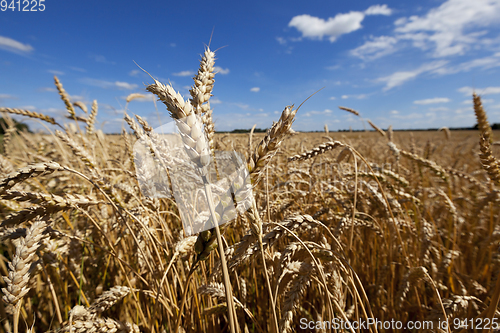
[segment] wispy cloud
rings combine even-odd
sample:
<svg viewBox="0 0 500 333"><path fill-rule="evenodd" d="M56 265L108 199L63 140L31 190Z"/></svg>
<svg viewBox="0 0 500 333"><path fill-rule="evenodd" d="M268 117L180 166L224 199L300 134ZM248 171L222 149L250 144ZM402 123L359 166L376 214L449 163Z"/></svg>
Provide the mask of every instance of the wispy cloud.
<svg viewBox="0 0 500 333"><path fill-rule="evenodd" d="M61 76L65 74L64 72L56 70L47 70L47 72L54 75L58 75Z"/></svg>
<svg viewBox="0 0 500 333"><path fill-rule="evenodd" d="M471 1L469 0L448 0L438 7L430 10L425 16L413 16L399 19L395 22L396 26L395 32L401 34L401 38L412 40L415 46L422 49L432 49L434 57L441 57L464 54L469 49L478 43L478 38L486 32L476 29L483 29L493 23L497 23L500 15L500 1L482 0Z"/></svg>
<svg viewBox="0 0 500 333"><path fill-rule="evenodd" d="M131 70L129 73L129 75L133 77L137 77L139 75L140 71L141 70Z"/></svg>
<svg viewBox="0 0 500 333"><path fill-rule="evenodd" d="M460 88L457 90L467 96L471 96L474 91L478 94L483 95L496 94L500 94L500 87L493 87L479 88L475 88L467 86Z"/></svg>
<svg viewBox="0 0 500 333"><path fill-rule="evenodd" d="M475 69L487 69L496 67L500 67L500 52L488 57L479 58L468 61L466 61L454 66L446 66L436 70L436 73L445 75L448 74L453 74L461 72L466 72Z"/></svg>
<svg viewBox="0 0 500 333"><path fill-rule="evenodd" d="M222 104L222 101L218 98L216 97L212 97L210 100L210 104L212 105L217 104Z"/></svg>
<svg viewBox="0 0 500 333"><path fill-rule="evenodd" d="M496 0L447 0L438 7L430 9L426 14L419 16L402 17L395 21L395 27L391 35L372 37L362 45L352 50L350 54L365 60L371 60L385 56L410 45L423 51L429 56L439 58L462 55L471 50L476 50L488 49L491 45L498 44L498 40L485 37L493 25L498 25L500 14L500 1ZM497 53L491 56L470 60L452 67L444 67L437 71L438 74L450 74L478 68L483 69L500 66L500 57ZM378 11L384 11L381 7Z"/></svg>
<svg viewBox="0 0 500 333"><path fill-rule="evenodd" d="M84 78L79 81L81 82L88 85L100 87L106 89L114 88L128 90L136 89L139 85L120 81L117 81L113 82L104 80L88 78Z"/></svg>
<svg viewBox="0 0 500 333"><path fill-rule="evenodd" d="M344 99L364 99L368 97L368 95L366 94L358 94L354 95L342 95L341 98Z"/></svg>
<svg viewBox="0 0 500 333"><path fill-rule="evenodd" d="M311 117L313 115L328 115L332 113L333 111L329 109L326 109L322 111L317 111L315 110L306 112L304 115L306 117Z"/></svg>
<svg viewBox="0 0 500 333"><path fill-rule="evenodd" d="M102 63L115 65L116 63L112 61L107 60L105 56L101 55L93 54L89 54L89 58L90 58L97 62Z"/></svg>
<svg viewBox="0 0 500 333"><path fill-rule="evenodd" d="M371 36L370 40L366 42L362 45L350 51L350 54L365 60L372 60L392 53L396 51L397 38L389 36L383 36L375 37Z"/></svg>
<svg viewBox="0 0 500 333"><path fill-rule="evenodd" d="M230 70L227 68L225 69L218 66L215 66L214 68L214 72L218 74L224 75L229 74Z"/></svg>
<svg viewBox="0 0 500 333"><path fill-rule="evenodd" d="M254 87L249 90L252 92L259 92L260 91L260 87Z"/></svg>
<svg viewBox="0 0 500 333"><path fill-rule="evenodd" d="M440 103L445 103L450 102L450 99L448 98L432 98L430 99L416 100L412 103L419 105L424 105Z"/></svg>
<svg viewBox="0 0 500 333"><path fill-rule="evenodd" d="M116 81L115 83L114 81L114 85L119 88L122 89L130 90L135 89L139 86L136 84L127 83L127 82Z"/></svg>
<svg viewBox="0 0 500 333"><path fill-rule="evenodd" d="M398 86L399 86L408 81L414 79L418 76L424 73L434 71L448 63L445 61L433 61L435 62L426 63L421 66L413 71L399 71L392 74L388 76L379 78L375 81L387 83L383 90L386 91Z"/></svg>
<svg viewBox="0 0 500 333"><path fill-rule="evenodd" d="M22 43L13 39L7 37L1 36L0 37L0 49L16 53L29 53L35 49L31 46L32 45Z"/></svg>
<svg viewBox="0 0 500 333"><path fill-rule="evenodd" d="M82 68L70 66L69 68L75 71L82 72L87 72L87 70Z"/></svg>
<svg viewBox="0 0 500 333"><path fill-rule="evenodd" d="M53 87L42 87L38 89L38 91L45 92L57 92L57 89Z"/></svg>
<svg viewBox="0 0 500 333"><path fill-rule="evenodd" d="M195 72L194 71L184 70L186 71L176 72L178 73L173 73L174 76L178 76L182 77L189 76L194 76L195 74Z"/></svg>
<svg viewBox="0 0 500 333"><path fill-rule="evenodd" d="M4 94L0 94L0 100L11 99L17 99L17 97L13 96L14 95Z"/></svg>

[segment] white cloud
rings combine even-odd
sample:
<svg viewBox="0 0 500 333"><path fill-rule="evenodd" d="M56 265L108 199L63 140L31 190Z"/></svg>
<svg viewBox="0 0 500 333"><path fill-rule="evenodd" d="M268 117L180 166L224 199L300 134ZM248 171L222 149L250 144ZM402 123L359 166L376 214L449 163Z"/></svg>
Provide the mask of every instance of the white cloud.
<svg viewBox="0 0 500 333"><path fill-rule="evenodd" d="M377 79L378 82L385 82L386 84L383 90L386 91L391 89L397 86L401 85L407 81L413 79L422 74L426 72L430 72L434 71L443 66L448 62L444 61L435 61L433 62L424 64L418 68L412 71L402 71L396 72L388 76Z"/></svg>
<svg viewBox="0 0 500 333"><path fill-rule="evenodd" d="M137 75L141 72L138 70L131 70L129 73L129 75L134 77L139 76Z"/></svg>
<svg viewBox="0 0 500 333"><path fill-rule="evenodd" d="M222 102L219 98L215 97L211 97L213 98L210 98L210 103L211 105L218 104L222 104Z"/></svg>
<svg viewBox="0 0 500 333"><path fill-rule="evenodd" d="M87 72L87 70L77 67L70 66L69 68L75 71L82 72Z"/></svg>
<svg viewBox="0 0 500 333"><path fill-rule="evenodd" d="M430 99L416 100L412 103L419 105L423 105L439 103L445 103L450 102L450 99L448 98L432 98Z"/></svg>
<svg viewBox="0 0 500 333"><path fill-rule="evenodd" d="M444 67L437 70L436 73L445 75L446 74L452 74L467 71L478 68L483 69L493 68L496 67L500 67L500 54L498 52L492 56L474 59L469 61L464 62L456 66Z"/></svg>
<svg viewBox="0 0 500 333"><path fill-rule="evenodd" d="M391 110L390 113L394 115L399 114L399 111L397 110Z"/></svg>
<svg viewBox="0 0 500 333"><path fill-rule="evenodd" d="M115 62L107 60L105 56L101 55L91 54L89 54L89 58L93 59L95 61L100 63L111 64L113 65L116 64Z"/></svg>
<svg viewBox="0 0 500 333"><path fill-rule="evenodd" d="M332 113L333 111L329 109L326 109L322 111L317 111L315 110L306 112L304 115L305 117L309 117L313 115L328 115Z"/></svg>
<svg viewBox="0 0 500 333"><path fill-rule="evenodd" d="M53 75L57 75L61 76L65 74L64 72L56 70L47 70L47 72L53 74Z"/></svg>
<svg viewBox="0 0 500 333"><path fill-rule="evenodd" d="M38 91L45 92L57 92L57 89L53 87L41 87L43 88L39 88Z"/></svg>
<svg viewBox="0 0 500 333"><path fill-rule="evenodd" d="M388 16L392 14L392 9L388 8L389 7L385 4L383 5L374 5L369 7L364 13L367 15L383 15Z"/></svg>
<svg viewBox="0 0 500 333"><path fill-rule="evenodd" d="M230 70L228 68L224 69L218 66L215 66L214 68L214 72L218 74L224 75L229 74Z"/></svg>
<svg viewBox="0 0 500 333"><path fill-rule="evenodd" d="M355 95L342 95L341 98L344 99L354 98L355 99L364 99L368 97L368 95L366 94L359 94Z"/></svg>
<svg viewBox="0 0 500 333"><path fill-rule="evenodd" d="M16 53L28 53L34 50L32 46L28 44L24 44L20 42L10 38L2 36L0 36L0 49L2 49Z"/></svg>
<svg viewBox="0 0 500 333"><path fill-rule="evenodd" d="M249 90L252 92L259 92L260 90L260 88L258 87L254 87Z"/></svg>
<svg viewBox="0 0 500 333"><path fill-rule="evenodd" d="M69 95L70 100L73 101L80 101L85 102L85 98L81 95Z"/></svg>
<svg viewBox="0 0 500 333"><path fill-rule="evenodd" d="M433 107L429 108L429 111L447 111L450 109L447 107Z"/></svg>
<svg viewBox="0 0 500 333"><path fill-rule="evenodd" d="M331 17L326 20L306 14L296 16L292 18L288 25L290 27L294 27L301 32L303 37L321 40L324 36L328 36L330 42L334 42L339 36L358 30L362 27L361 23L366 15L361 12L352 11L345 14L338 14L334 17Z"/></svg>
<svg viewBox="0 0 500 333"><path fill-rule="evenodd" d="M194 76L195 74L195 72L194 71L184 70L186 71L182 71L177 73L173 73L174 76L182 76L180 77L189 76Z"/></svg>
<svg viewBox="0 0 500 333"><path fill-rule="evenodd" d="M112 88L124 89L129 90L135 89L139 86L137 84L133 84L125 82L119 81L112 82L103 80L88 78L84 78L79 81L81 82L88 85L100 87L105 89Z"/></svg>
<svg viewBox="0 0 500 333"><path fill-rule="evenodd" d="M370 40L366 42L362 45L350 51L351 55L353 55L362 59L366 59L370 60L378 58L392 53L396 50L395 46L398 40L394 37L389 36L385 36L373 37L373 35Z"/></svg>
<svg viewBox="0 0 500 333"><path fill-rule="evenodd" d="M335 70L340 69L343 67L339 65L331 65L333 66L329 66L325 67L325 69L330 70Z"/></svg>
<svg viewBox="0 0 500 333"><path fill-rule="evenodd" d="M332 100L335 100L337 98L333 96L328 99Z"/></svg>
<svg viewBox="0 0 500 333"><path fill-rule="evenodd" d="M16 97L12 95L6 94L0 94L0 100L5 99L16 99Z"/></svg>
<svg viewBox="0 0 500 333"><path fill-rule="evenodd" d="M413 113L409 114L401 115L398 113L393 115L393 118L400 119L418 119L424 117L424 115L420 113Z"/></svg>
<svg viewBox="0 0 500 333"><path fill-rule="evenodd" d="M282 45L286 45L286 43L287 43L285 38L281 37L276 37L276 39L278 42L278 43Z"/></svg>
<svg viewBox="0 0 500 333"><path fill-rule="evenodd" d="M414 46L424 49L434 49L433 55L436 57L443 57L453 55L459 55L463 54L478 43L478 37L487 32L476 30L479 28L484 28L492 24L498 23L498 18L500 15L500 2L497 0L448 0L438 7L431 9L425 16L413 16L399 19L395 22L396 26L395 32L401 34L401 38L414 40Z"/></svg>
<svg viewBox="0 0 500 333"><path fill-rule="evenodd" d="M302 37L322 40L323 36L327 36L330 42L334 42L339 36L355 31L362 28L361 22L363 21L366 15L390 15L393 11L385 5L373 5L363 12L356 11L352 11L348 13L339 13L334 17L330 17L326 20L321 18L312 16L307 14L299 15L292 18L288 25L290 27L294 27L302 33ZM283 43L284 39L278 39L278 42Z"/></svg>
<svg viewBox="0 0 500 333"><path fill-rule="evenodd" d="M125 89L129 90L136 89L138 87L137 84L133 84L125 82L117 81L113 84L115 84L115 86L121 89Z"/></svg>
<svg viewBox="0 0 500 333"><path fill-rule="evenodd" d="M241 103L234 103L234 105L244 110L250 109L248 108L251 107L247 104Z"/></svg>
<svg viewBox="0 0 500 333"><path fill-rule="evenodd" d="M500 87L493 87L479 88L475 88L466 86L458 89L456 90L460 92L467 96L472 96L472 93L475 92L480 95L496 94L500 94Z"/></svg>
<svg viewBox="0 0 500 333"><path fill-rule="evenodd" d="M440 58L467 54L471 50L477 51L482 50L489 50L499 45L500 39L497 33L493 34L492 26L500 26L500 0L446 0L439 6L428 10L425 14L399 18L394 22L395 26L392 35L373 37L362 45L352 50L350 54L365 60L372 60L392 53L404 47L411 45L422 50L429 56ZM500 53L496 48L496 54L476 59L470 59L457 65L443 67L436 71L437 74L445 75L477 69L486 69L500 66ZM390 15L390 9L380 5L369 7L365 12L366 16L370 12L383 14L385 8Z"/></svg>

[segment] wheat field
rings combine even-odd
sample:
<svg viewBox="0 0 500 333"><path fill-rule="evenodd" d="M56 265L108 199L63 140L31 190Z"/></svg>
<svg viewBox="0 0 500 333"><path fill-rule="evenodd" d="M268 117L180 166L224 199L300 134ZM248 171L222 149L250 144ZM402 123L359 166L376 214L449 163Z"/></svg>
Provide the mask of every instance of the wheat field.
<svg viewBox="0 0 500 333"><path fill-rule="evenodd" d="M143 118L125 115L128 126L121 135L107 135L94 128L98 114L97 100L89 109L82 102L71 102L59 79L54 81L69 115L64 125L50 117L27 110L0 108L7 125L0 157L0 284L3 300L0 304L0 332L408 332L413 330L370 326L367 330L302 327L304 322L361 321L366 319L433 322L432 328L414 330L424 332L472 331L465 320L497 323L500 294L500 233L499 150L479 96L473 96L479 131L402 132L382 129L370 122L375 131L335 133L297 133L291 127L298 108L289 105L265 134L215 134L210 98L214 83L214 53L206 48L188 100L156 79L146 90L156 95L176 121L191 160L203 177L213 151L236 151L244 156L246 168L251 179L249 209L227 218L228 223L186 238L175 198L150 198L140 190L141 171L134 156L134 144L141 139L159 160L170 157L166 145ZM33 134L16 131L9 114L20 115L46 122L51 134ZM230 215L222 201L214 203L221 220ZM449 328L437 327L445 319L451 324ZM342 112L358 112L344 107ZM213 209L206 214L215 218ZM127 103L140 96L128 97Z"/></svg>

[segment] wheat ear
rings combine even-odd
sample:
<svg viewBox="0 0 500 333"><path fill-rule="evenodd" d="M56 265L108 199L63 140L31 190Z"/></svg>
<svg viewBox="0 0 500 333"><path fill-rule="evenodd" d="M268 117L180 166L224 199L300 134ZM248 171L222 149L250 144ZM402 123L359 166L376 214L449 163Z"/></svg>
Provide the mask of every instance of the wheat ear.
<svg viewBox="0 0 500 333"><path fill-rule="evenodd" d="M359 112L353 109L345 107L339 106L339 109L349 112L357 116L359 116Z"/></svg>
<svg viewBox="0 0 500 333"><path fill-rule="evenodd" d="M385 138L386 134L382 129L377 126L372 122L369 120L366 121L370 124L370 126L373 128L379 133L383 136L384 136Z"/></svg>
<svg viewBox="0 0 500 333"><path fill-rule="evenodd" d="M71 102L70 101L69 96L65 90L64 89L62 84L57 77L58 76L54 76L54 81L57 89L61 98L65 104L67 110L72 118L76 118L76 115L75 110Z"/></svg>
<svg viewBox="0 0 500 333"><path fill-rule="evenodd" d="M213 89L214 80L215 72L214 74L215 53L211 51L209 47L207 47L202 57L197 75L193 78L194 84L190 91L192 98L190 100L197 114L202 114L202 121L204 125L204 129L209 143L210 149L214 150L213 140L215 132L215 127L213 121L212 114L213 110L211 109L209 100L212 95L211 93Z"/></svg>
<svg viewBox="0 0 500 333"><path fill-rule="evenodd" d="M487 136L488 141L492 142L492 131L488 121L487 118L486 112L484 110L480 96L476 95L476 93L473 93L473 105L478 124L479 129L482 134Z"/></svg>
<svg viewBox="0 0 500 333"><path fill-rule="evenodd" d="M273 125L267 132L265 136L257 146L252 156L250 156L247 162L248 170L254 181L255 186L263 177L263 170L265 167L276 153L281 144L287 135L290 134L291 126L294 120L295 115L299 108L293 110L293 104L284 109L278 122L273 124Z"/></svg>
<svg viewBox="0 0 500 333"><path fill-rule="evenodd" d="M481 153L479 154L482 167L487 172L489 177L496 185L500 185L500 162L494 157L490 147L490 141L486 132L480 139L480 149Z"/></svg>
<svg viewBox="0 0 500 333"><path fill-rule="evenodd" d="M86 120L87 125L86 130L88 135L91 135L94 131L94 125L98 110L98 107L97 100L94 100L92 105L91 112L89 116Z"/></svg>
<svg viewBox="0 0 500 333"><path fill-rule="evenodd" d="M210 162L210 152L208 143L206 138L202 131L202 123L199 115L197 115L190 101L187 101L169 85L164 85L155 79L153 84L149 85L146 89L156 95L166 106L172 117L176 122L180 134L185 145L186 151L189 156L199 169L205 184L205 191L210 211L216 232L221 261L223 269L225 287L228 304L228 308L230 327L232 333L236 332L235 308L234 306L232 292L222 239L217 221L211 186L208 182L207 178L208 166ZM181 308L176 326L180 324Z"/></svg>
<svg viewBox="0 0 500 333"><path fill-rule="evenodd" d="M23 109L12 108L0 107L0 112L4 112L21 115L41 120L60 127L63 128L62 126L55 121L55 119L46 115L39 113Z"/></svg>
<svg viewBox="0 0 500 333"><path fill-rule="evenodd" d="M6 303L14 308L14 333L18 333L18 323L22 298L29 292L30 288L28 285L34 269L36 265L35 257L36 253L42 244L44 238L49 237L45 232L47 225L47 221L39 218L27 231L25 236L16 248L16 252L12 260L9 264L9 273L7 277L3 277L8 287L2 289L4 294L3 299Z"/></svg>
<svg viewBox="0 0 500 333"><path fill-rule="evenodd" d="M28 166L21 169L10 174L6 177L0 181L0 194L7 190L11 188L16 184L21 182L29 178L49 174L55 171L61 171L64 169L58 163L54 162L47 162L45 163L41 163Z"/></svg>
<svg viewBox="0 0 500 333"><path fill-rule="evenodd" d="M301 154L298 154L288 158L289 162L293 161L298 160L298 161L305 160L312 158L316 156L324 153L330 150L332 150L338 147L346 147L346 145L338 141L330 141L332 142L327 142L322 144L317 147L316 147L309 151L305 152Z"/></svg>
<svg viewBox="0 0 500 333"><path fill-rule="evenodd" d="M84 102L79 101L75 101L77 102L73 102L73 106L79 107L84 113L88 113L88 111L87 107Z"/></svg>

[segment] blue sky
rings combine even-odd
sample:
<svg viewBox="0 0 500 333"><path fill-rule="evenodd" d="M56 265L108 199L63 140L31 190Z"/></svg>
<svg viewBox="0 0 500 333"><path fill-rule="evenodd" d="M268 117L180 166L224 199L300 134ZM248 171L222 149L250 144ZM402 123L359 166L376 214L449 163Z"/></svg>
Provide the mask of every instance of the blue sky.
<svg viewBox="0 0 500 333"><path fill-rule="evenodd" d="M271 126L286 105L298 105L315 92L322 89L303 105L293 126L295 130L322 130L326 123L330 129L363 129L363 120L337 108L342 105L358 110L363 117L384 128L390 125L397 129L473 126L475 122L471 100L473 89L481 95L491 123L500 122L500 0L394 1L179 1L146 2L128 1L45 1L45 10L36 12L0 11L0 106L22 108L51 115L63 123L66 112L53 83L53 76L57 75L73 99L84 101L89 108L94 98L99 102L98 127L107 132L119 132L122 127L125 97L131 93L144 93L144 86L153 81L136 66L135 62L161 81L170 83L186 97L201 55L213 32L210 47L217 50L217 71L212 100L216 130ZM144 116L154 127L169 120L162 104L155 105L152 98L129 102L127 113ZM43 128L40 124L29 120L31 128Z"/></svg>

